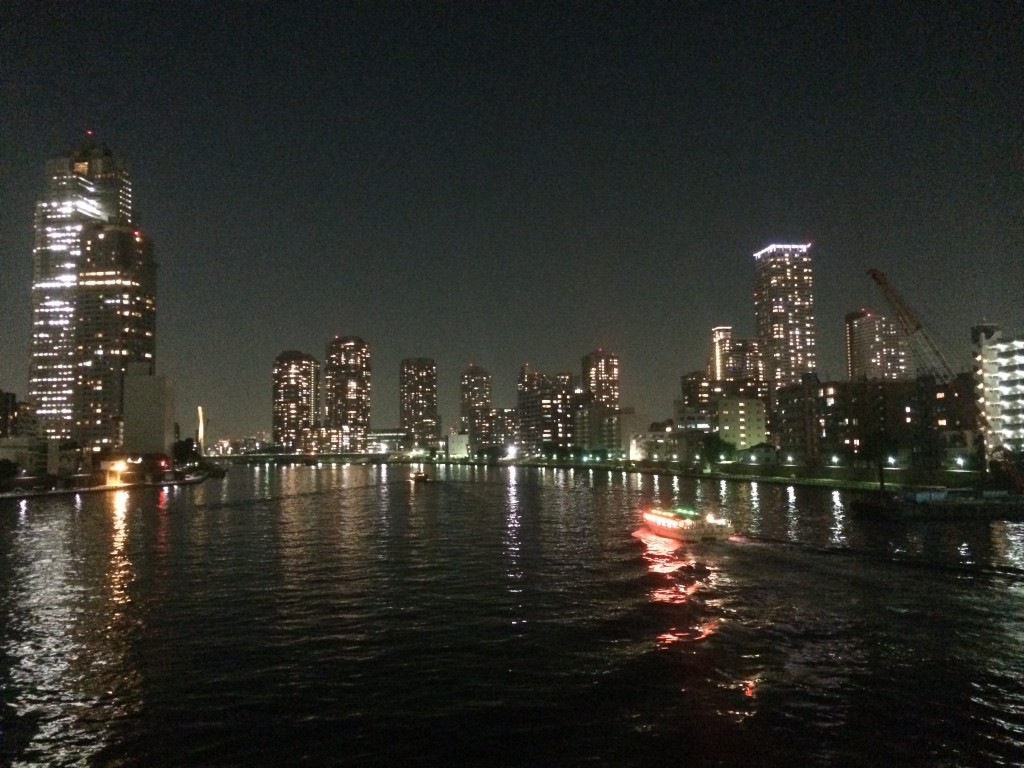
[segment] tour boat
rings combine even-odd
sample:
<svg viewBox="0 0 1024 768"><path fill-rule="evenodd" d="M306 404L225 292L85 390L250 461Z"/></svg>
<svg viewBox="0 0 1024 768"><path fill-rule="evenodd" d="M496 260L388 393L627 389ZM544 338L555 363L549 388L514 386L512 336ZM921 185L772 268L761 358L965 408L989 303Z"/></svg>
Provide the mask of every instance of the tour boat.
<svg viewBox="0 0 1024 768"><path fill-rule="evenodd" d="M643 519L647 528L658 535L682 541L719 540L727 539L733 532L732 526L723 518L717 517L711 512L702 518L695 510L684 508L664 509L654 508L643 513Z"/></svg>

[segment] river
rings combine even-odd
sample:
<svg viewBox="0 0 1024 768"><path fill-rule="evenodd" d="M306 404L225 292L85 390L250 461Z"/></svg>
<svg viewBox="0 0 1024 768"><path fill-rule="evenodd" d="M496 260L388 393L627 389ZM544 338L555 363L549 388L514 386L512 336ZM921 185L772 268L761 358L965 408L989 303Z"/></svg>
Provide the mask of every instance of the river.
<svg viewBox="0 0 1024 768"><path fill-rule="evenodd" d="M200 485L0 501L0 757L11 766L594 766L1007 766L1024 764L1024 523L870 522L849 515L849 497L840 491L578 469L436 467L433 483L409 483L407 466L233 467L225 478ZM726 542L679 546L642 531L638 510L655 503L692 505L730 518L739 534Z"/></svg>

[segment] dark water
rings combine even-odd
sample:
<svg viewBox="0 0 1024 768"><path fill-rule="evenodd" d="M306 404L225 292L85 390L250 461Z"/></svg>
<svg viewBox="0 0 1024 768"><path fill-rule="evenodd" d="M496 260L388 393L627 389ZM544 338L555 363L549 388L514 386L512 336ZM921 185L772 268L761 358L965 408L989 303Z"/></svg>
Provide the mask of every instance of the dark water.
<svg viewBox="0 0 1024 768"><path fill-rule="evenodd" d="M329 766L418 765L575 766L751 765L948 766L1020 765L1024 755L1024 525L1003 523L865 523L847 515L847 499L839 492L583 471L463 468L437 470L444 482L412 485L401 467L234 468L226 479L188 488L0 502L0 675L4 763L17 766ZM730 516L744 535L731 541L675 548L662 539L637 533L639 508L654 501L689 503Z"/></svg>

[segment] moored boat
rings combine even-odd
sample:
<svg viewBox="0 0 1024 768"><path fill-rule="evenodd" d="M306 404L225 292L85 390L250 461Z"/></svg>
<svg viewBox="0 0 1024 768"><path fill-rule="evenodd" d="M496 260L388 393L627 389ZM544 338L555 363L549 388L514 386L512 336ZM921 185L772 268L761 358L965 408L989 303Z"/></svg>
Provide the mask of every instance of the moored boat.
<svg viewBox="0 0 1024 768"><path fill-rule="evenodd" d="M682 507L670 509L653 508L643 513L643 519L647 528L658 535L682 541L724 540L734 533L733 528L727 520L710 513L702 517L694 510Z"/></svg>

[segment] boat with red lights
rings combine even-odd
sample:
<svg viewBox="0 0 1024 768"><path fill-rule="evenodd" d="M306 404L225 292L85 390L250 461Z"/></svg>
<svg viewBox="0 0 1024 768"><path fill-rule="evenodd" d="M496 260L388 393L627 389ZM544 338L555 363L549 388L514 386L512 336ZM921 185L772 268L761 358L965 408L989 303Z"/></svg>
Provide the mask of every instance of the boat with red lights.
<svg viewBox="0 0 1024 768"><path fill-rule="evenodd" d="M713 540L711 541L724 540L733 534L733 529L727 520L709 513L703 517L693 509L678 507L671 509L653 508L643 513L643 519L647 528L654 533L661 536L687 542Z"/></svg>

